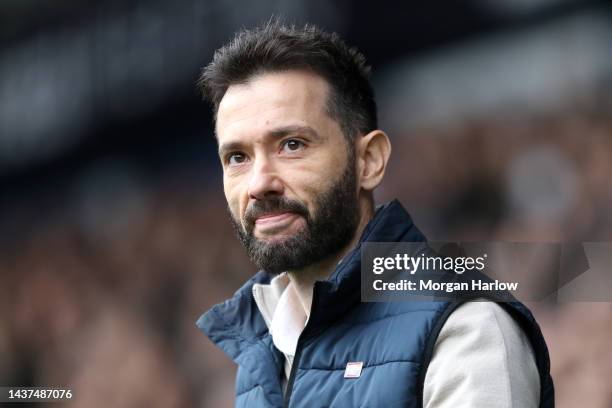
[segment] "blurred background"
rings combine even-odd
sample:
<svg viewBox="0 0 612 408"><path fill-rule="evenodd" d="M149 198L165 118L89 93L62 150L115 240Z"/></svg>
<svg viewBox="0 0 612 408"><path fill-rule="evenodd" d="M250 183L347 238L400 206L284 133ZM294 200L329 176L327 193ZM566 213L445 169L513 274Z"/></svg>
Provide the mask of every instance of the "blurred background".
<svg viewBox="0 0 612 408"><path fill-rule="evenodd" d="M57 406L99 407L220 407L232 406L235 366L194 327L201 312L230 296L254 271L228 223L210 112L194 88L199 71L238 28L254 26L275 14L297 23L311 22L338 33L368 56L379 105L380 125L391 136L394 149L390 168L377 197L380 203L398 197L428 237L435 240L542 241L611 241L612 227L612 9L606 2L585 0L470 0L413 2L296 0L118 1L95 2L35 0L4 0L0 6L0 385L72 387L76 400ZM548 303L530 304L549 344L558 407L612 407L612 349L612 305L605 302Z"/></svg>

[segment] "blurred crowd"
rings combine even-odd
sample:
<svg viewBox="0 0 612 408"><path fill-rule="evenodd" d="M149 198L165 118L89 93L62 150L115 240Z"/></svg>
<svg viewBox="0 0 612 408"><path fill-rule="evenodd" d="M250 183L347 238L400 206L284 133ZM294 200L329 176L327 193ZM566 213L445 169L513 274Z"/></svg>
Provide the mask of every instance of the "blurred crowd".
<svg viewBox="0 0 612 408"><path fill-rule="evenodd" d="M111 162L99 166L96 171L63 187L36 194L0 215L0 316L0 385L70 387L75 399L59 407L223 407L233 405L234 365L197 330L194 323L202 312L231 295L254 271L231 228L218 175L195 169L188 177L181 171L150 184L130 175L130 170ZM476 241L604 241L612 238L612 114L603 101L552 114L490 117L392 134L393 157L377 201L399 198L429 239ZM612 372L612 305L603 303L531 304L550 348L558 407L611 407L612 391L608 385Z"/></svg>

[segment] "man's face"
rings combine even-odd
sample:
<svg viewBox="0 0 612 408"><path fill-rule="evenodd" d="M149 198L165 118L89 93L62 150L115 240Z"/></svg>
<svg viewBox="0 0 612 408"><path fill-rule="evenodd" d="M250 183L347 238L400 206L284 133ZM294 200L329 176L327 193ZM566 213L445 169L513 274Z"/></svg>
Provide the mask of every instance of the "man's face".
<svg viewBox="0 0 612 408"><path fill-rule="evenodd" d="M328 84L319 76L303 71L286 71L265 74L252 78L248 83L230 86L220 104L217 116L217 132L219 151L224 173L224 190L235 229L253 261L261 268L272 273L299 269L325 259L343 249L353 238L359 219L354 157L337 122L326 114Z"/></svg>

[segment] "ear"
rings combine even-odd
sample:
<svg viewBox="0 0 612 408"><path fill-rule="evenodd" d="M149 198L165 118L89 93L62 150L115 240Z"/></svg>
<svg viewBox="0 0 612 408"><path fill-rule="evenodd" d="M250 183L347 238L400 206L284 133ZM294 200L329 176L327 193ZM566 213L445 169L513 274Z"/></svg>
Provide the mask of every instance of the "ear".
<svg viewBox="0 0 612 408"><path fill-rule="evenodd" d="M382 130L375 130L365 135L357 137L356 146L356 151L358 167L357 169L361 189L368 191L373 191L382 181L391 152L391 144L387 135Z"/></svg>

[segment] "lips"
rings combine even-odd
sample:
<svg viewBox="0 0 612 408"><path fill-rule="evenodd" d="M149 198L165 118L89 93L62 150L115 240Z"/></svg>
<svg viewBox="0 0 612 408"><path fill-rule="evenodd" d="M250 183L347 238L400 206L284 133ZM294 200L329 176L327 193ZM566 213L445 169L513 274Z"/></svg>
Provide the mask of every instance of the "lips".
<svg viewBox="0 0 612 408"><path fill-rule="evenodd" d="M254 234L262 238L265 236L270 237L276 235L291 235L306 224L308 217L308 211L305 205L295 200L290 200L284 197L276 196L263 200L254 200L247 208L245 212L243 225L246 233L250 235Z"/></svg>
<svg viewBox="0 0 612 408"><path fill-rule="evenodd" d="M282 220L295 215L294 213L290 212L278 212L280 213L275 213L265 214L258 217L255 221L256 224L266 224L278 222Z"/></svg>
<svg viewBox="0 0 612 408"><path fill-rule="evenodd" d="M258 236L272 236L278 234L285 234L300 217L298 214L291 212L276 212L274 213L269 213L261 215L255 220L255 231Z"/></svg>

